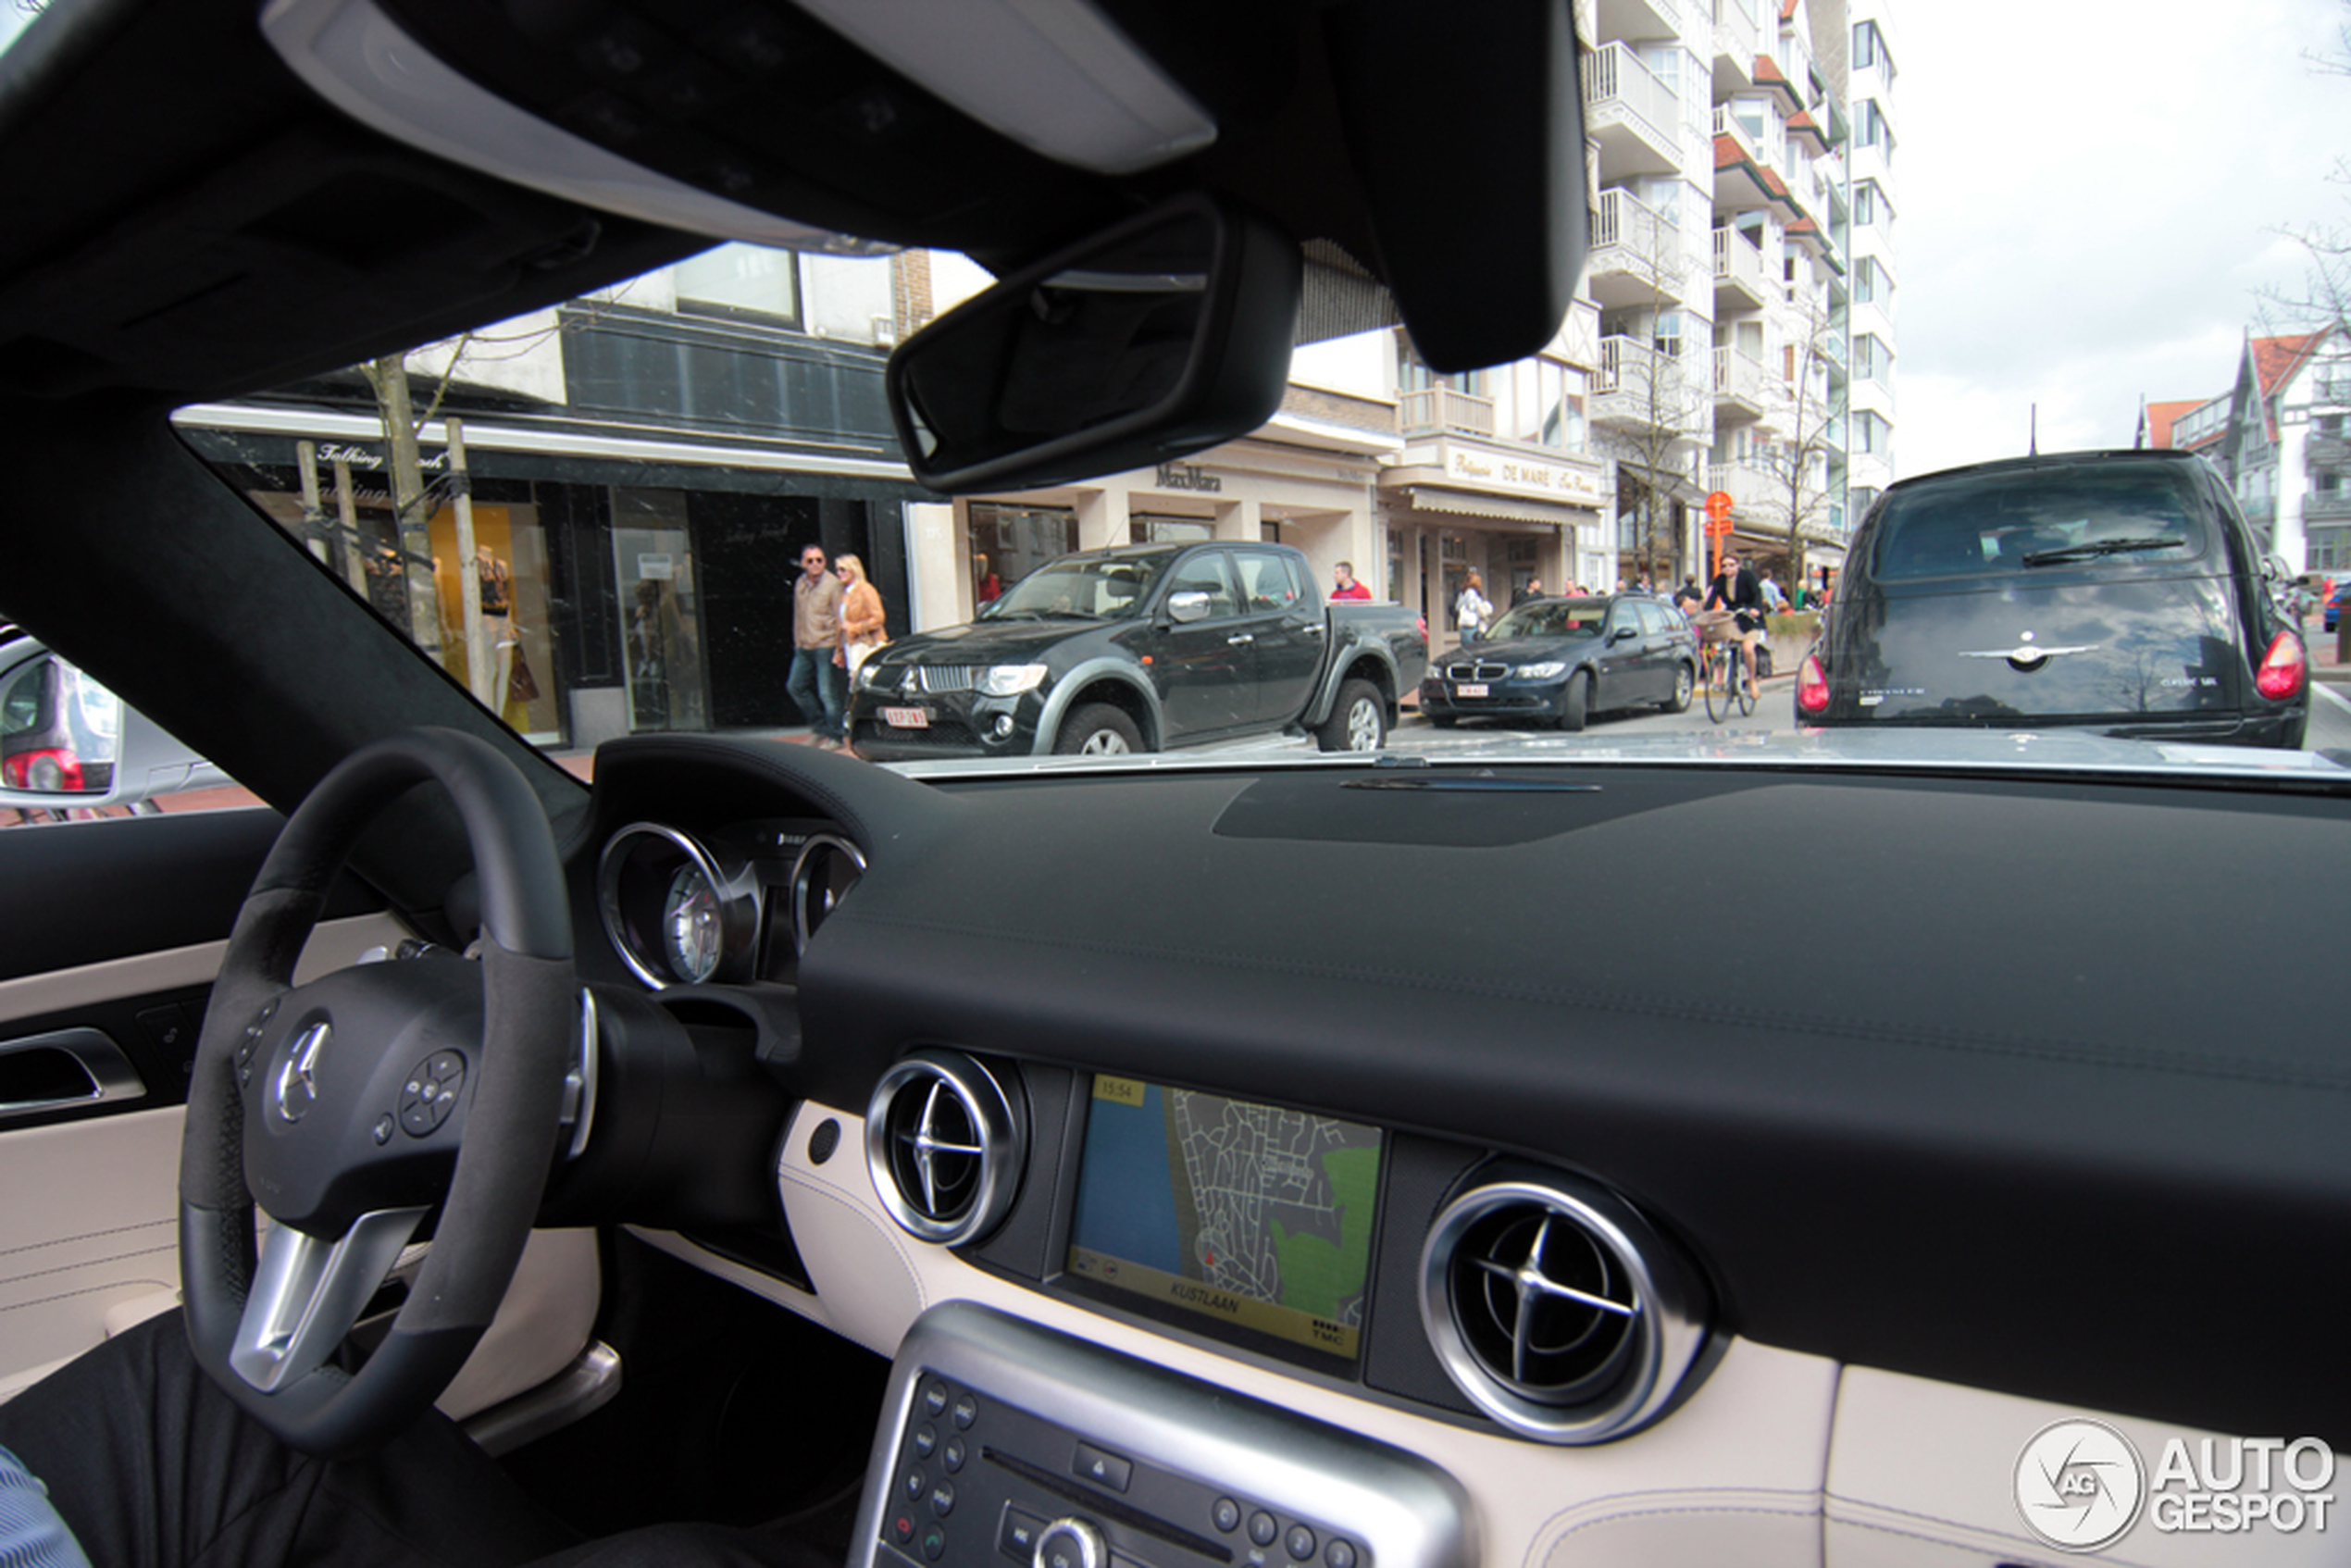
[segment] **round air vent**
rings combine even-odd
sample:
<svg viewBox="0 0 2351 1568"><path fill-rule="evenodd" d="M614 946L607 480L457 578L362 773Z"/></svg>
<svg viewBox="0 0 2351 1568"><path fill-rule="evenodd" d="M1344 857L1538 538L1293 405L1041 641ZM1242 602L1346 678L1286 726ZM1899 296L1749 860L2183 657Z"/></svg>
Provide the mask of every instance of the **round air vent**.
<svg viewBox="0 0 2351 1568"><path fill-rule="evenodd" d="M973 1240L993 1228L1009 1210L1026 1152L1026 1124L1017 1095L1009 1095L988 1070L966 1055L924 1049L912 1053L883 1076L869 1103L866 1126L867 1159L877 1190L897 1223L921 1239L949 1246Z"/></svg>
<svg viewBox="0 0 2351 1568"><path fill-rule="evenodd" d="M1421 1290L1424 1325L1449 1376L1477 1406L1504 1425L1529 1437L1562 1444L1591 1444L1630 1433L1665 1409L1705 1343L1696 1277L1680 1257L1629 1205L1597 1187L1549 1172L1503 1178L1488 1175L1441 1211L1422 1251Z"/></svg>

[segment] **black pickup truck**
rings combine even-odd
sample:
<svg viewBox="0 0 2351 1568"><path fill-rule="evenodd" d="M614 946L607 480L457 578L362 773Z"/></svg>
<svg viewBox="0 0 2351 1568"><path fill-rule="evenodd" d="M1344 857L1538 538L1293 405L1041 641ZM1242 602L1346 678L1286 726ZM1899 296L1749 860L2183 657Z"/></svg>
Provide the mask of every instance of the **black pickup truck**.
<svg viewBox="0 0 2351 1568"><path fill-rule="evenodd" d="M1426 664L1426 631L1416 614L1395 604L1324 602L1303 554L1285 545L1212 541L1125 546L1063 556L1026 576L970 623L908 637L873 654L852 683L850 726L853 749L873 760L1150 751L1262 733L1305 729L1327 751L1378 749L1397 716L1399 693L1415 690Z"/></svg>

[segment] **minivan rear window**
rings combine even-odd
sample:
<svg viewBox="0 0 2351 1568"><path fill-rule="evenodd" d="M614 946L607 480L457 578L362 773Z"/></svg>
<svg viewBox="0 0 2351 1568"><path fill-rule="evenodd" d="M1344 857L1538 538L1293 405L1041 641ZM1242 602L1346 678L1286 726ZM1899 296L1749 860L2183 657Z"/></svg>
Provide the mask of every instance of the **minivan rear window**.
<svg viewBox="0 0 2351 1568"><path fill-rule="evenodd" d="M2207 546L2208 529L2201 498L2174 464L2103 466L2094 470L2033 467L1960 474L1889 493L1879 518L1872 570L1880 581L1965 575L2002 575L2103 563L2170 563L2200 557Z"/></svg>

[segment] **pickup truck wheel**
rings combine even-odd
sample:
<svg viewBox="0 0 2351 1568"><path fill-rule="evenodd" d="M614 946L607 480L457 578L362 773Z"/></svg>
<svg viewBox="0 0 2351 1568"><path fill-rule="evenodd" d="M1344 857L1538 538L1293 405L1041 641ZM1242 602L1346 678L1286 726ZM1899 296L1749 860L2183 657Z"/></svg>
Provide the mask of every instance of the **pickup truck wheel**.
<svg viewBox="0 0 2351 1568"><path fill-rule="evenodd" d="M1375 752L1383 745L1387 731L1385 703L1377 688L1369 681L1352 678L1342 685L1329 717L1315 730L1319 748L1325 752Z"/></svg>
<svg viewBox="0 0 2351 1568"><path fill-rule="evenodd" d="M1132 719L1119 708L1107 703L1089 703L1075 711L1062 726L1054 749L1056 754L1122 754L1143 751L1141 737Z"/></svg>
<svg viewBox="0 0 2351 1568"><path fill-rule="evenodd" d="M1585 728L1591 688L1592 676L1586 671L1577 671L1571 676L1563 695L1562 707L1558 722L1560 728L1566 731L1580 731Z"/></svg>

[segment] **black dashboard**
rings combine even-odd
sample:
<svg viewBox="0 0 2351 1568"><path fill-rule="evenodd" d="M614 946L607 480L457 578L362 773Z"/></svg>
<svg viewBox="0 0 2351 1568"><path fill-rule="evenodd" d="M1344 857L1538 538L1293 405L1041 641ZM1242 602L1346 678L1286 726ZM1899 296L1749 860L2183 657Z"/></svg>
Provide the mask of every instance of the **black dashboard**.
<svg viewBox="0 0 2351 1568"><path fill-rule="evenodd" d="M641 985L683 877L718 895L716 959L685 992L745 989L790 1018L762 1065L808 1117L888 1118L884 1082L918 1052L973 1065L1016 1106L1023 1150L983 1234L920 1238L1020 1288L1454 1423L1515 1425L1464 1391L1424 1325L1431 1237L1512 1222L1449 1212L1480 1183L1531 1181L1634 1229L1693 1388L1725 1341L1742 1340L1953 1384L2222 1430L2312 1432L2351 1446L2351 1397L2312 1372L2336 1354L2325 1305L2351 1286L2351 1086L2321 984L2329 885L2351 834L2333 801L2135 781L1610 765L1486 771L1501 790L1364 766L1217 767L920 781L789 744L664 736L608 745L570 853L580 928L618 930L619 947L582 942L588 978ZM1376 1231L1361 1241L1363 1280L1324 1325L1288 1334L1224 1307L1101 1278L1125 1253L1076 1239L1089 1108L1150 1091L1301 1117L1375 1151ZM1635 1423L1672 1417L1662 1395Z"/></svg>

